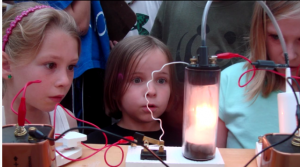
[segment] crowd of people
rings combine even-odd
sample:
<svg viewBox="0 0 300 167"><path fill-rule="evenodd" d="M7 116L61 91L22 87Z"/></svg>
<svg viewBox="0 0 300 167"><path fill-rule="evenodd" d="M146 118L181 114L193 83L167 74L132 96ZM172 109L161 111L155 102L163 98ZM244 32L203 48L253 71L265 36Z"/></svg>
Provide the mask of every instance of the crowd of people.
<svg viewBox="0 0 300 167"><path fill-rule="evenodd" d="M2 104L4 109L2 113L2 124L17 124L18 116L12 111L17 110L22 98L16 94L24 88L27 112L26 119L35 124L55 124L55 133L61 133L70 128L83 125L69 116L61 107L56 107L60 102L69 109L68 112L78 117L84 114L84 119L106 130L122 136L132 136L136 131L152 138L163 140L167 146L182 146L183 103L184 99L183 92L184 64L167 66L152 76L152 72L161 68L164 64L176 61L183 61L189 63L191 56L198 56L201 42L201 20L206 1L200 1L130 1L129 5L136 14L137 21L126 37L119 41L110 41L103 12L100 1L50 1L43 3L29 1L14 3L11 8L3 13L2 22ZM217 60L222 70L220 79L219 116L217 146L232 148L254 148L258 137L264 134L279 132L277 94L285 91L285 78L268 71L255 71L255 76L247 86L240 88L238 84L239 77L246 71L253 68L251 64L241 59ZM248 58L253 62L259 60L271 60L278 64L285 64L284 53L275 27L261 5L254 1L213 1L207 16L206 35L209 56L227 52L237 53ZM265 1L277 21L285 41L292 75L299 84L300 68L300 1ZM86 143L106 143L102 133L85 131L88 136ZM253 72L249 72L240 82L245 83L250 80ZM114 143L119 140L108 135L108 143ZM285 74L284 69L275 69L277 73ZM37 80L42 82L28 85L28 83ZM143 13L139 10L144 4ZM298 92L295 82L293 86Z"/></svg>

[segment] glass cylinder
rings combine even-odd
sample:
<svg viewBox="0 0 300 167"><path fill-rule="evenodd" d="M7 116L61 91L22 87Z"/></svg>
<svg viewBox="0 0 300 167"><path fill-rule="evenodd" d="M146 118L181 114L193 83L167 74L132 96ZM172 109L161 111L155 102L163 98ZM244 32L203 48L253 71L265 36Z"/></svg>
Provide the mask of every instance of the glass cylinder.
<svg viewBox="0 0 300 167"><path fill-rule="evenodd" d="M209 160L215 158L216 139L218 118L219 104L219 94L220 72L220 68L217 67L213 68L196 68L186 67L185 71L184 92L184 112L183 116L184 120L183 125L183 156L188 159L195 160Z"/></svg>

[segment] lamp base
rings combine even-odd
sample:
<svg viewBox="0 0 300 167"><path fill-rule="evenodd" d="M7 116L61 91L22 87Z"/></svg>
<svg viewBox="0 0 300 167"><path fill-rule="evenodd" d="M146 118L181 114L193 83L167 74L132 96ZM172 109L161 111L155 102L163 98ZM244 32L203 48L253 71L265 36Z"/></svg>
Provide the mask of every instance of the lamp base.
<svg viewBox="0 0 300 167"><path fill-rule="evenodd" d="M215 153L215 158L211 160L205 161L197 161L189 160L183 157L182 151L182 147L164 147L167 153L166 159L165 163L169 165L171 167L187 167L185 166L192 167L222 167L226 166L219 151L217 147ZM148 167L159 166L163 167L164 166L160 161L156 160L141 160L140 158L143 147L139 146L134 147L130 146L129 145L126 160L126 166L135 167L141 167L139 166ZM151 145L150 144L149 149L156 149L159 147Z"/></svg>
<svg viewBox="0 0 300 167"><path fill-rule="evenodd" d="M212 144L203 145L199 145L187 142L185 142L184 145L184 151L183 156L188 159L196 161L204 161L213 159L215 156L215 149L212 145Z"/></svg>

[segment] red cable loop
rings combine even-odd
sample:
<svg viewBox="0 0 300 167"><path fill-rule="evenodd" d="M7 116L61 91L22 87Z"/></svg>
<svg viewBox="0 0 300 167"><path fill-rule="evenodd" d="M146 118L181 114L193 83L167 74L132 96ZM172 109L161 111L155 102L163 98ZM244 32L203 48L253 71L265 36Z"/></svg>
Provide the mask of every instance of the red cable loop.
<svg viewBox="0 0 300 167"><path fill-rule="evenodd" d="M124 156L124 152L122 148L118 145L117 145L120 140L119 141L109 146L108 147L105 151L104 156L105 163L110 167L118 167L123 162ZM112 147L114 146L120 148L120 149L122 153L122 155L120 163L114 166L109 164L107 161L106 157L108 150ZM122 138L121 140L123 140Z"/></svg>
<svg viewBox="0 0 300 167"><path fill-rule="evenodd" d="M217 58L224 59L228 59L236 57L242 58L249 62L251 64L253 63L247 58L238 54L232 53L228 53L230 52L226 53L217 54ZM239 88L240 87L243 87L247 85L252 81L255 76L256 70L255 71L256 67L253 65L252 64L253 70L250 71L254 71L252 76L249 81L244 84L245 85L240 85L240 80L244 74L244 72L240 77L238 83Z"/></svg>

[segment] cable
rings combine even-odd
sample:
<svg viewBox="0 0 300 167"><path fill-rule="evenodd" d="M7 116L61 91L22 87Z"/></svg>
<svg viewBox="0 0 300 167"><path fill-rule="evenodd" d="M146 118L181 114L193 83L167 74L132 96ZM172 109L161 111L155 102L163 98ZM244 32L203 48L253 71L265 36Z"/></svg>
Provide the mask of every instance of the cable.
<svg viewBox="0 0 300 167"><path fill-rule="evenodd" d="M294 81L297 87L299 92L300 92L300 86L295 78L289 77L287 79L292 79ZM289 83L289 84L291 84ZM298 101L298 102L300 102ZM297 96L296 96L297 97ZM298 104L299 104L299 103Z"/></svg>
<svg viewBox="0 0 300 167"><path fill-rule="evenodd" d="M206 5L205 6L202 18L201 33L201 38L202 46L206 46L206 25L208 12L211 5L212 1L207 1Z"/></svg>
<svg viewBox="0 0 300 167"><path fill-rule="evenodd" d="M268 147L267 147L255 155L244 167L246 167L259 155L270 148L278 145L286 141L295 135L293 134L298 130L298 126L291 135L290 135L285 139L272 145Z"/></svg>
<svg viewBox="0 0 300 167"><path fill-rule="evenodd" d="M265 151L272 147L274 147L288 140L292 137L294 136L294 135L297 131L299 127L298 128L298 124L297 126L293 133L290 135L285 139L272 145L268 147L267 147L255 155L245 166L246 167L259 155ZM299 105L299 102L295 91L292 85L288 80L288 79L292 79L296 84L299 90L300 86L299 85L295 79L291 77L288 77L286 81L287 81L287 82L290 86L293 91L294 94L298 105Z"/></svg>
<svg viewBox="0 0 300 167"><path fill-rule="evenodd" d="M240 83L240 81L243 76L244 75L249 72L259 70L263 70L268 71L281 76L284 77L285 77L285 74L282 74L278 72L272 70L260 69L254 68L256 69L250 69L246 71L243 73L242 74L239 78L238 83L238 84L241 88ZM291 78L296 79L300 79L300 77L295 76L291 76ZM244 85L242 86L246 86L249 82L249 81Z"/></svg>
<svg viewBox="0 0 300 167"><path fill-rule="evenodd" d="M64 156L63 154L56 150L57 153L62 157L68 160L73 161L81 161L89 158L97 153L107 147L108 146L104 146L104 147L96 151L90 155L86 157L78 159L72 159Z"/></svg>
<svg viewBox="0 0 300 167"><path fill-rule="evenodd" d="M115 134L111 132L106 131L102 129L98 129L93 127L75 127L67 130L60 135L56 138L50 138L44 135L37 133L39 131L29 131L29 134L33 137L39 139L46 139L52 141L56 141L62 137L64 135L70 131L78 129L84 129L97 130L103 132L112 136L114 136L129 142L134 144L139 145L138 143L134 141L123 137L119 135ZM155 157L163 164L168 167L169 166L151 150L147 147L143 145L140 145L146 149Z"/></svg>
<svg viewBox="0 0 300 167"><path fill-rule="evenodd" d="M67 114L74 119L78 121L83 122L90 125L96 127L94 128L100 129L99 127L87 121L82 120L75 117L66 110L61 104L57 104L55 107L54 116L54 122L53 126L55 130L55 123L56 113L56 109L58 105L62 107ZM82 142L80 143L84 146L88 148L97 151L94 153L89 156L88 157L88 158L92 156L103 149L107 147L108 141L107 137L105 133L103 133L103 134L105 138L105 146L101 148L97 149L89 146ZM60 154L63 157L69 160L73 160L72 159L65 157L64 156ZM56 135L56 139L58 139L61 137L57 136ZM76 160L75 160L73 161L78 161ZM87 159L86 157L85 159ZM81 160L83 160L82 158Z"/></svg>
<svg viewBox="0 0 300 167"><path fill-rule="evenodd" d="M101 129L96 125L87 121L82 120L75 117L66 110L61 104L57 104L55 108L55 111L57 106L57 105L61 106L68 115L72 118L76 120L90 125L96 127L94 128ZM103 133L103 134L105 138L105 142L106 140L105 145L106 146L108 142L107 137L105 133ZM55 125L55 120L54 122L54 127ZM82 144L86 146L83 142ZM54 117L55 119L55 115L54 113Z"/></svg>
<svg viewBox="0 0 300 167"><path fill-rule="evenodd" d="M13 112L17 115L18 115L18 125L20 126L24 126L25 121L30 124L32 123L24 117L26 117L26 109L25 94L27 87L28 86L32 84L33 83L39 83L42 81L40 80L36 80L34 81L30 81L27 83L25 85L17 94L13 99L11 103L11 106L10 107ZM23 90L23 96L21 98L20 104L19 106L18 113L13 109L13 105L16 99ZM19 115L20 113L20 117Z"/></svg>
<svg viewBox="0 0 300 167"><path fill-rule="evenodd" d="M292 84L288 81L290 80L286 80L287 82L290 86L292 90L296 100L296 102L299 106L298 96L297 98L296 92L292 86ZM290 77L287 77L287 79L292 79L295 83L296 81L296 84L298 88L298 91L299 89L300 91L299 86L295 79Z"/></svg>
<svg viewBox="0 0 300 167"><path fill-rule="evenodd" d="M228 53L223 53L215 55L218 57L216 58L224 59L228 59L236 57L241 58L247 61L251 64L252 64L251 60L250 60L247 58L238 54L232 53L226 52ZM243 73L239 79L238 84L239 87L243 87L247 85L252 81L255 76L256 72L255 69L256 69L255 65L252 65L253 69L252 70L254 71L252 76L249 81L244 84L245 85L240 85L240 80L244 74Z"/></svg>
<svg viewBox="0 0 300 167"><path fill-rule="evenodd" d="M104 159L106 164L111 167L118 167L120 164L121 166L121 164L123 161L124 157L124 153L122 148L115 143L115 144L110 145L105 151L104 155ZM120 163L114 166L110 165L107 161L106 156L107 153L110 148L114 146L120 148L121 152L122 150L122 155Z"/></svg>
<svg viewBox="0 0 300 167"><path fill-rule="evenodd" d="M151 73L151 81L150 79L147 83L147 92L145 94L145 98L147 102L147 109L150 111L152 119L154 120L158 120L160 123L160 129L161 129L163 133L162 134L159 138L160 142L163 135L164 135L164 131L162 127L162 123L161 119L157 118L155 118L153 117L153 113L151 109L150 109L148 105L149 105L149 100L147 99L147 95L149 91L149 83L153 81L153 77L154 73L159 72L166 66L168 65L175 64L184 64L188 65L188 63L184 62L169 62L171 63L167 63L162 66L160 70L156 70Z"/></svg>

